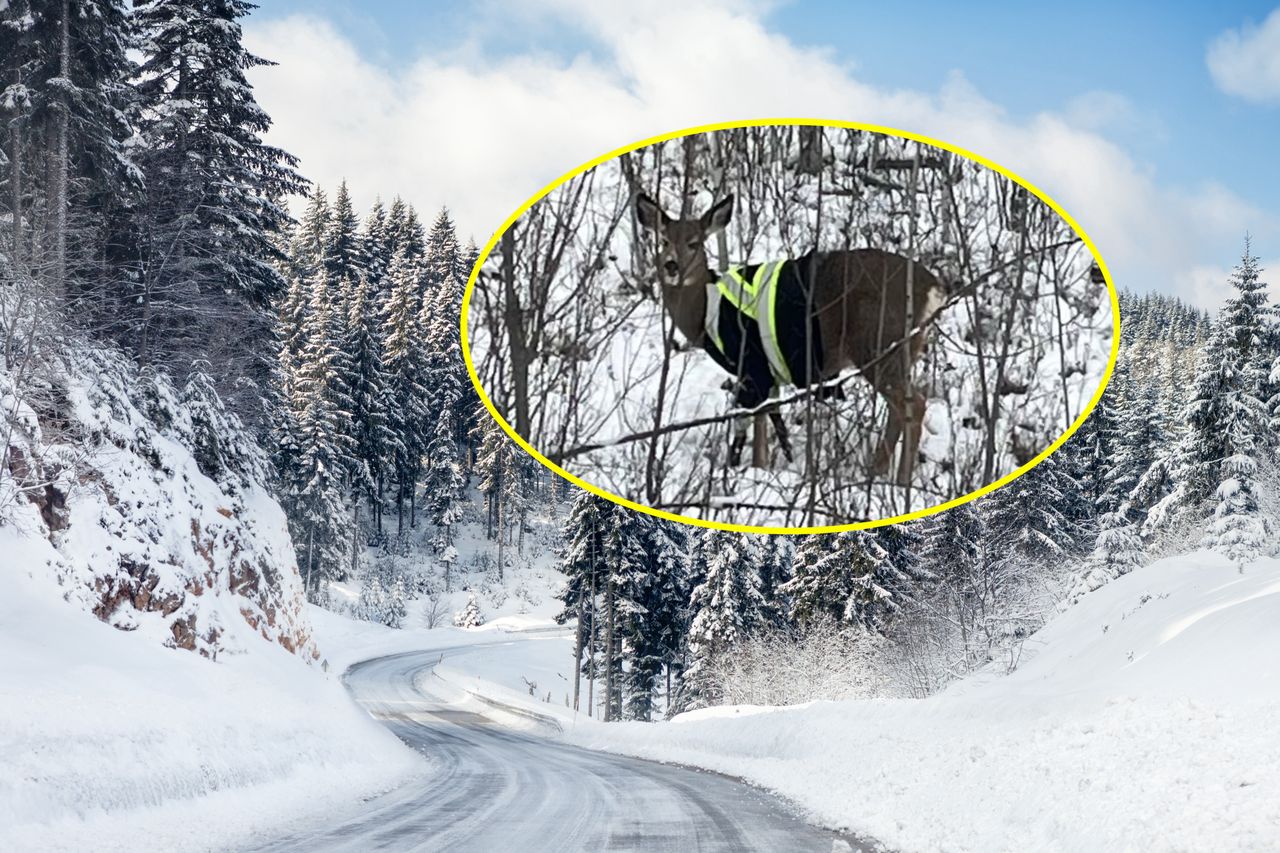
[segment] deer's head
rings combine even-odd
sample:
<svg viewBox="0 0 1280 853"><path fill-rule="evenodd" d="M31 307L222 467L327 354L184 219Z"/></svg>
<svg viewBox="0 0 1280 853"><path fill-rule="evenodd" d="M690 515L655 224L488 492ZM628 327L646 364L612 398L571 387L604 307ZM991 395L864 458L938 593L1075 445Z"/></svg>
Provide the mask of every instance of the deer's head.
<svg viewBox="0 0 1280 853"><path fill-rule="evenodd" d="M658 245L657 267L659 280L664 287L701 286L706 283L706 273L710 267L706 250L706 240L726 227L732 217L733 195L728 196L714 205L698 218L677 220L668 216L657 203L642 193L635 199L637 218L641 226L655 233Z"/></svg>

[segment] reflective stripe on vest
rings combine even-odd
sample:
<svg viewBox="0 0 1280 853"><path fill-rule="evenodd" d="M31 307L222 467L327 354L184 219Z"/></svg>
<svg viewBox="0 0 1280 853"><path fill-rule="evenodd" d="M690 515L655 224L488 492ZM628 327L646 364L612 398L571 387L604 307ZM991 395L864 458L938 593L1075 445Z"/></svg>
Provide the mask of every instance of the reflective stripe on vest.
<svg viewBox="0 0 1280 853"><path fill-rule="evenodd" d="M730 267L714 285L709 285L705 323L706 331L717 348L728 358L718 331L720 299L725 299L736 309L757 324L761 341L775 382L780 386L792 384L792 378L778 341L775 311L779 277L786 260L759 265L750 282L743 276L740 267Z"/></svg>

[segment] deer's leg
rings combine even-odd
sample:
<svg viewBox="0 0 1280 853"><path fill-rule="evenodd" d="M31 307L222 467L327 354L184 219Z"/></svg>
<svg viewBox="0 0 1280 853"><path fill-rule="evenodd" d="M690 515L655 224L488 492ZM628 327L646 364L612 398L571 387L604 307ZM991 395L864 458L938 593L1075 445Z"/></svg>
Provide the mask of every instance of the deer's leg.
<svg viewBox="0 0 1280 853"><path fill-rule="evenodd" d="M742 453L747 441L747 425L750 417L735 417L734 422L734 429L729 451L729 462L732 467L737 467L741 464Z"/></svg>
<svg viewBox="0 0 1280 853"><path fill-rule="evenodd" d="M877 475L884 475L889 471L894 451L902 434L906 403L905 395L900 387L890 386L879 390L887 405L888 415L886 426L875 454L873 471Z"/></svg>
<svg viewBox="0 0 1280 853"><path fill-rule="evenodd" d="M927 401L923 393L912 392L906 396L907 408L904 427L903 445L897 472L897 484L908 485L911 481L912 470L918 458L918 449L922 434L922 427Z"/></svg>
<svg viewBox="0 0 1280 853"><path fill-rule="evenodd" d="M776 407L769 410L769 417L775 429L780 447L787 462L791 464L794 460L789 435L789 430L786 424L785 419L779 409Z"/></svg>

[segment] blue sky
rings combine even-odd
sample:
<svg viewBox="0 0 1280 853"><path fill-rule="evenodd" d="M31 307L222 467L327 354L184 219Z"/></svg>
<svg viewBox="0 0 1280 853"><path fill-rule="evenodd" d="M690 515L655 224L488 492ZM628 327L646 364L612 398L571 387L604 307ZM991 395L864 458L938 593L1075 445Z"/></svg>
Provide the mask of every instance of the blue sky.
<svg viewBox="0 0 1280 853"><path fill-rule="evenodd" d="M1244 230L1253 231L1261 257L1280 259L1280 176L1271 153L1280 134L1280 80L1268 78L1269 44L1254 31L1276 7L1269 3L912 4L850 3L822 0L764 5L736 0L619 4L614 16L583 0L488 0L484 3L310 0L266 0L250 22L251 46L284 63L323 60L340 65L360 64L367 87L386 87L378 118L407 130L430 123L429 103L457 119L458 104L422 96L414 124L399 116L398 103L419 101L419 91L457 80L476 99L510 105L511 121L468 112L466 119L488 142L508 131L522 143L503 159L504 181L467 184L494 202L472 203L445 174L431 179L415 161L404 165L404 186L395 186L397 157L363 153L347 169L336 151L307 151L323 132L310 117L294 118L305 98L262 72L257 81L264 104L281 123L279 140L303 156L303 170L327 184L338 167L361 193L404 193L425 209L448 203L481 243L506 211L555 175L606 149L652 132L743 115L759 102L757 115L802 114L878 121L956 141L1014 168L1061 200L1098 241L1122 284L1176 292L1207 305L1217 300L1213 280L1233 264ZM1230 95L1205 62L1209 44L1229 30L1253 39L1253 58L1232 72L1249 81ZM739 73L727 44L759 45L791 90L749 98L765 71ZM576 114L561 115L554 102L525 114L523 106L558 92L560 101L600 99L600 122L585 132ZM544 116L566 136L529 140L531 122ZM345 150L388 142L385 134L346 139ZM1140 201L1157 221L1144 221L1142 208L1115 213ZM1045 131L1046 116L1072 133ZM681 90L682 75L700 90L695 96ZM500 145L484 144L490 158L504 154ZM527 159L525 170L504 165ZM1072 176L1071 166L1094 174ZM377 165L362 172L360 159Z"/></svg>

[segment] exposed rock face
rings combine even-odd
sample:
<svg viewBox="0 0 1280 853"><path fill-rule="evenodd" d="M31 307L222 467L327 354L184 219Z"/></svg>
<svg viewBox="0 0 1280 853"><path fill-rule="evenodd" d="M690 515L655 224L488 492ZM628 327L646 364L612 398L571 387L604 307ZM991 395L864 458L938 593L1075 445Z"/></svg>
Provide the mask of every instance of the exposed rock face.
<svg viewBox="0 0 1280 853"><path fill-rule="evenodd" d="M66 354L48 376L44 393L30 394L13 409L11 438L0 471L0 491L17 496L0 507L0 524L24 524L29 534L47 537L62 558L55 568L69 598L117 628L152 632L164 644L210 656L240 647L251 632L307 658L315 657L293 550L283 512L264 487L265 457L235 417L224 411L206 378L198 376L179 391L162 377L143 375L113 352L87 349Z"/></svg>

